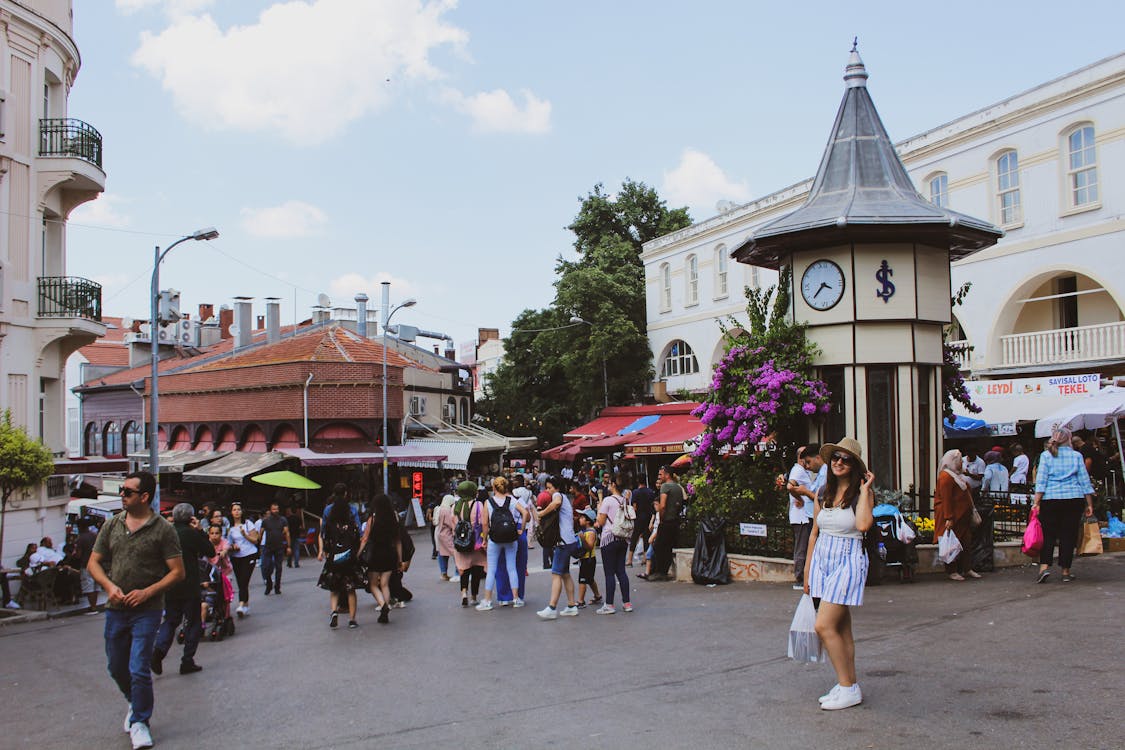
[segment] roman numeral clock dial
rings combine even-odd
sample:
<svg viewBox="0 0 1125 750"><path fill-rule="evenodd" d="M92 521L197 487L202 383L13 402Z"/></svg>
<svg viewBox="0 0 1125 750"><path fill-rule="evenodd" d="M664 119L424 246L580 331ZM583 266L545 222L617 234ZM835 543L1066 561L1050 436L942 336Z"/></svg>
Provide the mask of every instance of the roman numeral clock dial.
<svg viewBox="0 0 1125 750"><path fill-rule="evenodd" d="M843 272L837 264L827 259L822 259L814 262L807 267L801 279L801 291L803 299L812 308L819 311L824 311L832 308L840 301L843 295L845 286L845 280Z"/></svg>

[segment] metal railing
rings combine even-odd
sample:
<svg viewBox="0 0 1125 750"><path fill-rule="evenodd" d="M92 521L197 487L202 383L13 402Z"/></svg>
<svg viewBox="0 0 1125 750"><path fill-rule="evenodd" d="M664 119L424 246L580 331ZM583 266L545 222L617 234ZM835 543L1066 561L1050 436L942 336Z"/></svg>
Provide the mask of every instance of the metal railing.
<svg viewBox="0 0 1125 750"><path fill-rule="evenodd" d="M77 157L102 168L102 136L94 127L80 120L69 118L40 119L40 156Z"/></svg>
<svg viewBox="0 0 1125 750"><path fill-rule="evenodd" d="M953 349L953 356L961 371L970 371L971 350L968 349L969 344L969 340L957 340L947 342Z"/></svg>
<svg viewBox="0 0 1125 750"><path fill-rule="evenodd" d="M1008 335L1001 337L1002 366L1042 365L1125 357L1125 321L1103 324Z"/></svg>
<svg viewBox="0 0 1125 750"><path fill-rule="evenodd" d="M38 282L38 316L49 318L83 318L98 322L102 320L102 286L96 282L80 277L39 277Z"/></svg>

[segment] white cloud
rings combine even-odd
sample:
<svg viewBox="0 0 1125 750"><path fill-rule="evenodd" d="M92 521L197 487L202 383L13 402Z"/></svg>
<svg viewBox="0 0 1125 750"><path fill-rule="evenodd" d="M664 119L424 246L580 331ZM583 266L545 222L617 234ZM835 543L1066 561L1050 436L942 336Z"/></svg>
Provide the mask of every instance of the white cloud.
<svg viewBox="0 0 1125 750"><path fill-rule="evenodd" d="M119 12L128 15L154 7L163 8L168 15L174 17L198 12L213 5L215 0L115 0L115 6Z"/></svg>
<svg viewBox="0 0 1125 750"><path fill-rule="evenodd" d="M356 120L387 105L395 86L440 79L442 74L428 59L433 50L446 46L461 51L469 38L465 31L443 21L443 15L456 6L455 0L387 0L378 3L367 0L295 0L273 4L261 13L254 24L221 29L208 14L178 16L160 33L144 32L132 62L160 79L183 117L204 127L252 132L275 131L294 144L314 144L325 141Z"/></svg>
<svg viewBox="0 0 1125 750"><path fill-rule="evenodd" d="M119 195L103 193L93 201L82 204L73 211L68 218L70 223L119 229L126 228L131 225L131 219L120 208L129 201Z"/></svg>
<svg viewBox="0 0 1125 750"><path fill-rule="evenodd" d="M498 89L467 96L455 90L447 89L443 97L457 109L470 117L476 130L483 132L495 132L541 134L551 131L550 118L552 106L549 101L540 99L528 90L521 90L523 101L522 109L506 90Z"/></svg>
<svg viewBox="0 0 1125 750"><path fill-rule="evenodd" d="M377 308L381 303L381 283L385 281L390 282L391 301L392 306L412 297L418 297L418 289L413 283L407 280L395 277L388 273L381 272L369 277L357 272L351 272L332 279L329 284L329 294L334 304L352 305L356 294L363 292L369 296L368 309Z"/></svg>
<svg viewBox="0 0 1125 750"><path fill-rule="evenodd" d="M688 148L682 153L680 162L673 170L664 172L661 193L670 206L686 205L702 216L708 216L715 212L715 203L720 200L729 200L739 203L748 202L752 196L747 182L737 182L728 177L709 155L695 149Z"/></svg>
<svg viewBox="0 0 1125 750"><path fill-rule="evenodd" d="M307 237L317 234L327 221L327 215L318 207L301 201L291 200L276 206L261 208L243 208L241 212L243 229L250 235L265 238L288 238Z"/></svg>

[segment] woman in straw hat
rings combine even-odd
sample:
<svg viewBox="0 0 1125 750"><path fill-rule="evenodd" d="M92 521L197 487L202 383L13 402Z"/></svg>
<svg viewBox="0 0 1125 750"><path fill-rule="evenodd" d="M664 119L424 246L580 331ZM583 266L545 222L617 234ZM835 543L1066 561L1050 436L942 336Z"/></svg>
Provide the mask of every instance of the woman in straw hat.
<svg viewBox="0 0 1125 750"><path fill-rule="evenodd" d="M846 437L837 444L825 444L819 454L830 467L826 483L815 501L813 523L805 566L804 591L812 596L817 609L815 628L828 653L838 678L837 684L819 700L822 710L839 710L862 703L862 695L856 679L854 638L849 607L861 605L869 563L863 545L863 533L872 527L874 499L872 485L875 478L862 461L862 448L856 440Z"/></svg>

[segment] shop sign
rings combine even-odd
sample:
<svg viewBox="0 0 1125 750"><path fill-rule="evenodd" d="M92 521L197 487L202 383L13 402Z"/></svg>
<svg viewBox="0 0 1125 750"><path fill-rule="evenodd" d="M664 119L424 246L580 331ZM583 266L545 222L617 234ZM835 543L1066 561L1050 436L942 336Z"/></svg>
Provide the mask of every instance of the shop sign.
<svg viewBox="0 0 1125 750"><path fill-rule="evenodd" d="M1012 398L1031 400L1046 398L1086 397L1099 392L1100 374L1096 373L1079 374L1033 378L969 381L966 385L974 401L987 401L993 399L1007 399Z"/></svg>

